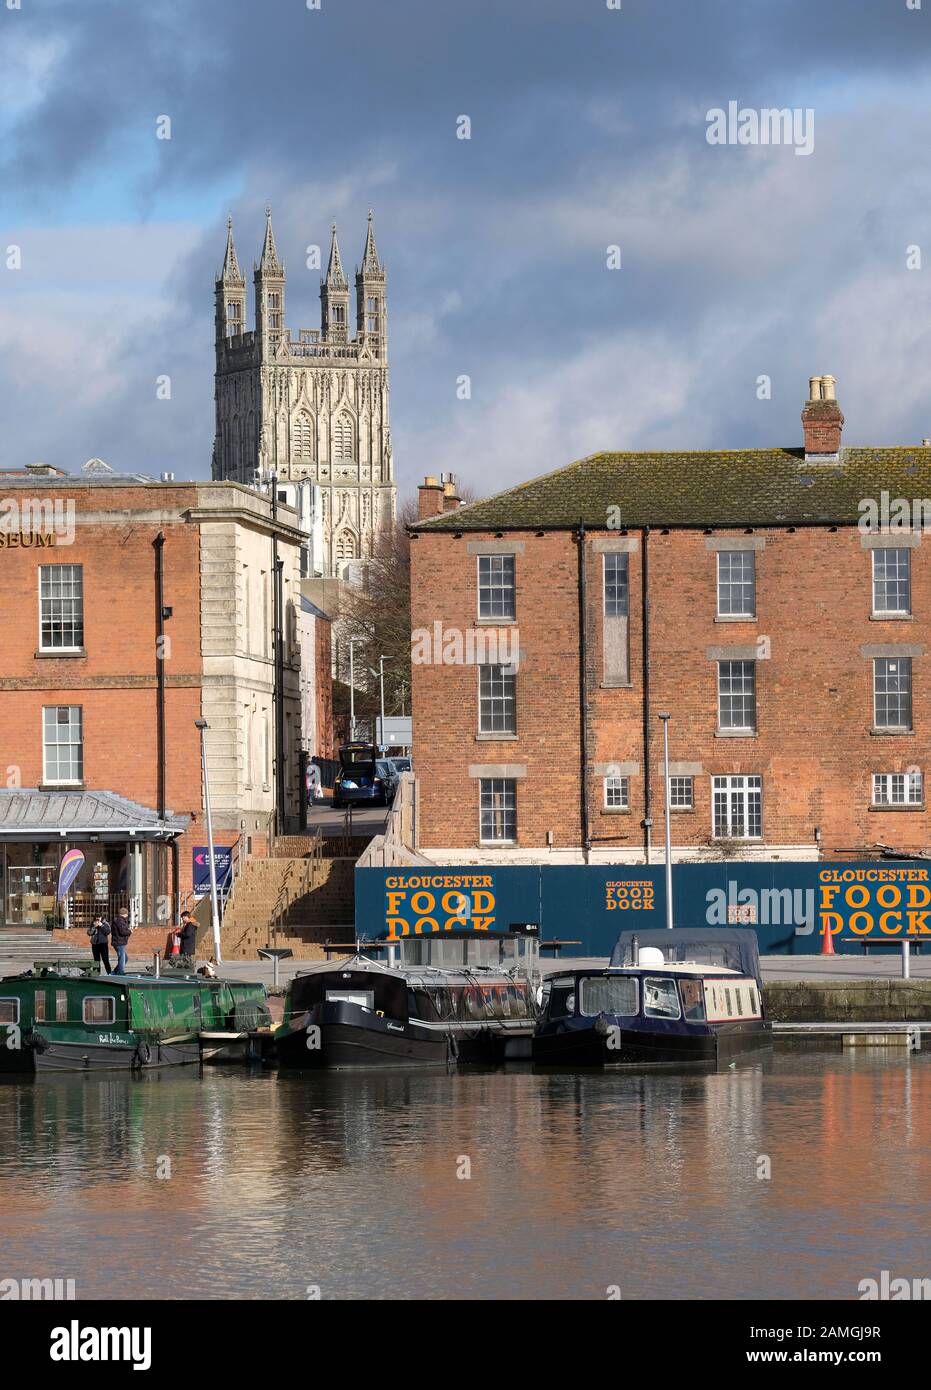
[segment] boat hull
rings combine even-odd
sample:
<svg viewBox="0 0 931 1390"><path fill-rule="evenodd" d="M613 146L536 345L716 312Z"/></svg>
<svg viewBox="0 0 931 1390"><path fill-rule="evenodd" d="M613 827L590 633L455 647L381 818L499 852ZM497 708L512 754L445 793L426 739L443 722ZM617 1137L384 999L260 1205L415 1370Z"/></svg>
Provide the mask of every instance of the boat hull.
<svg viewBox="0 0 931 1390"><path fill-rule="evenodd" d="M356 1005L337 1001L328 1001L313 1008L305 1015L294 1020L289 1029L276 1035L278 1065L302 1070L412 1066L447 1066L452 1054L448 1034L434 1032L413 1021L406 1022L378 1017Z"/></svg>
<svg viewBox="0 0 931 1390"><path fill-rule="evenodd" d="M613 1068L617 1067L648 1068L653 1066L672 1067L715 1066L728 1063L740 1056L772 1047L771 1025L759 1020L705 1031L659 1032L619 1026L615 1031L591 1026L535 1035L532 1045L532 1058L535 1064L556 1066Z"/></svg>
<svg viewBox="0 0 931 1390"><path fill-rule="evenodd" d="M91 1072L144 1070L197 1063L201 1059L198 1037L149 1041L126 1035L118 1041L98 1042L88 1038L66 1040L35 1033L16 1050L0 1049L0 1073L37 1075L52 1072L86 1073Z"/></svg>

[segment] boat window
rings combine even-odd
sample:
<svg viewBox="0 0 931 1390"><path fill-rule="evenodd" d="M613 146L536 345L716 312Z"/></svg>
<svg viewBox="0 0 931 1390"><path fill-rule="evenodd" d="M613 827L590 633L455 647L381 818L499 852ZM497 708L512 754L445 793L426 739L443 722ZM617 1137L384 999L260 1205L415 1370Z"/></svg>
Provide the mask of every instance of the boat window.
<svg viewBox="0 0 931 1390"><path fill-rule="evenodd" d="M148 996L143 990L140 994L142 1009L146 1019L151 1020L152 1016L152 1011L150 1001Z"/></svg>
<svg viewBox="0 0 931 1390"><path fill-rule="evenodd" d="M704 1021L705 1015L701 980L680 980L680 990L682 998L684 1018L691 1021Z"/></svg>
<svg viewBox="0 0 931 1390"><path fill-rule="evenodd" d="M9 1024L18 1024L20 1019L20 999L13 997L9 998L0 998L0 1025Z"/></svg>
<svg viewBox="0 0 931 1390"><path fill-rule="evenodd" d="M575 981L571 977L564 980L557 980L552 982L551 987L548 1012L551 1019L558 1019L573 1015L575 1011Z"/></svg>
<svg viewBox="0 0 931 1390"><path fill-rule="evenodd" d="M370 1010L374 1010L374 991L338 989L332 990L327 989L325 996L327 1002L343 1002L357 1005Z"/></svg>
<svg viewBox="0 0 931 1390"><path fill-rule="evenodd" d="M115 1000L110 996L86 996L83 1001L83 1023L92 1025L109 1024L115 1022Z"/></svg>
<svg viewBox="0 0 931 1390"><path fill-rule="evenodd" d="M36 1022L45 1021L46 1017L46 993L44 989L36 991L34 1002L34 1019Z"/></svg>
<svg viewBox="0 0 931 1390"><path fill-rule="evenodd" d="M66 990L56 990L56 1013L55 1017L57 1022L67 1022L68 1016L68 996Z"/></svg>
<svg viewBox="0 0 931 1390"><path fill-rule="evenodd" d="M675 981L669 978L645 978L644 983L644 1014L649 1017L677 1019L681 1016Z"/></svg>
<svg viewBox="0 0 931 1390"><path fill-rule="evenodd" d="M639 1011L639 992L637 978L623 976L615 977L593 976L584 978L580 981L579 994L579 1013L587 1017L593 1017L602 1013L620 1016L636 1016Z"/></svg>

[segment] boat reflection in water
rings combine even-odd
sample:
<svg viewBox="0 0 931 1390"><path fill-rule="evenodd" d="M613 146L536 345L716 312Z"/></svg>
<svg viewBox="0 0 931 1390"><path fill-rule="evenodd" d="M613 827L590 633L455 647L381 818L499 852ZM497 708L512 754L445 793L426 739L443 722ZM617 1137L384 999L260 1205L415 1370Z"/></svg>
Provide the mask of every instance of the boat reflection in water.
<svg viewBox="0 0 931 1390"><path fill-rule="evenodd" d="M351 957L312 968L293 978L286 997L284 1021L274 1040L280 1065L300 1068L417 1065L447 1065L460 1061L498 1061L517 1056L528 1057L535 1020L534 985L538 969L538 941L532 932L493 935L466 931L398 939L390 944L390 965L371 959L361 951Z"/></svg>
<svg viewBox="0 0 931 1390"><path fill-rule="evenodd" d="M715 1065L754 1050L771 1046L771 1027L764 1016L756 932L739 929L659 929L620 934L608 968L559 971L544 981L540 1020L533 1038L532 1053L535 1063L574 1066L644 1066Z"/></svg>

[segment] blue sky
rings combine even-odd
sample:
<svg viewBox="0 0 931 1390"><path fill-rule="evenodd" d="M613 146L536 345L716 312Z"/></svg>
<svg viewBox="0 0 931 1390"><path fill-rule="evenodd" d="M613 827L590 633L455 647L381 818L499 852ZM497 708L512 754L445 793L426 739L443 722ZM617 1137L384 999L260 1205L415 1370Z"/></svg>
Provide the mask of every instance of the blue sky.
<svg viewBox="0 0 931 1390"><path fill-rule="evenodd" d="M931 100L931 0L915 11L899 0L623 0L619 11L600 0L325 0L315 11L302 0L25 0L13 11L0 4L0 383L5 467L42 459L70 469L97 455L118 469L208 477L213 429L213 283L231 210L242 264L259 254L266 201L288 269L287 320L292 329L319 324L318 273L305 268L305 246L325 243L335 216L347 269L360 258L368 206L374 207L379 250L388 267L393 439L398 484L408 492L425 472L454 471L480 495L598 449L745 447L801 443L800 413L810 374L835 374L849 443L909 443L931 434L931 177L926 149ZM734 100L741 106L813 109L815 150L806 158L783 146L709 146L705 112ZM171 400L156 399L156 378L171 375ZM8 246L22 247L22 269L6 269ZM907 269L908 246L919 246L926 267ZM156 140L156 119L170 116L172 139ZM471 400L457 400L457 377L471 376ZM470 116L471 140L456 140L458 116ZM757 399L758 376L771 377L772 399ZM610 245L621 246L621 270L606 269Z"/></svg>

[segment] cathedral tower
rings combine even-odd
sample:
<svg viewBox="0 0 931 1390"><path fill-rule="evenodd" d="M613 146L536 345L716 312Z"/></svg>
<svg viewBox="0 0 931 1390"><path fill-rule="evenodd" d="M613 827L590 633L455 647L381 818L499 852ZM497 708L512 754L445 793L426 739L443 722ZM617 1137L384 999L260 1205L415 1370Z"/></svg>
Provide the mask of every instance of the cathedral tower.
<svg viewBox="0 0 931 1390"><path fill-rule="evenodd" d="M320 283L321 329L287 329L285 319L285 267L277 251L270 210L266 210L265 236L260 260L254 265L255 329L246 331L246 290L229 223L225 260L216 281L216 426L212 472L214 479L230 479L250 485L264 484L269 477L318 484L322 522L325 571L330 575L344 575L347 563L373 555L380 536L392 530L396 501L390 433L385 266L378 259L371 211L368 220L361 265L356 272L356 318L354 334L350 322L350 288L342 266L335 224L332 229L328 268Z"/></svg>

